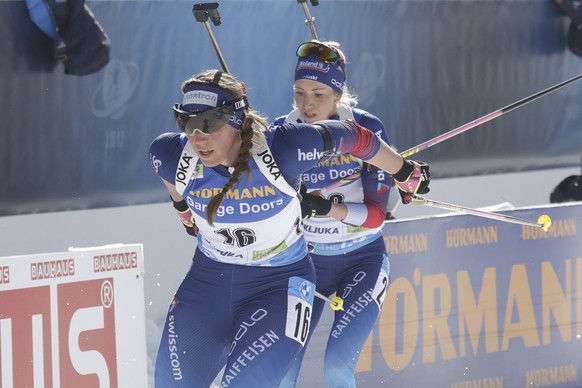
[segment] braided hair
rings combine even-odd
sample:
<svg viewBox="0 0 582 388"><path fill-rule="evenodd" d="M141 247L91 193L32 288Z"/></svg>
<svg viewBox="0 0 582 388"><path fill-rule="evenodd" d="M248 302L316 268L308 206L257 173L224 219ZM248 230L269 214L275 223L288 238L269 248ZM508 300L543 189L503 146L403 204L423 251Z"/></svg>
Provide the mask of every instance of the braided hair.
<svg viewBox="0 0 582 388"><path fill-rule="evenodd" d="M252 108L246 108L242 125L240 130L241 142L240 151L232 173L230 178L221 191L212 198L208 204L206 218L210 225L213 225L213 220L225 196L239 181L241 176L246 172L250 178L250 170L249 161L252 155L253 140L254 136L263 137L263 133L267 127L267 118ZM225 91L237 99L245 96L245 86L230 74L217 70L206 70L190 78L182 84L182 92L189 84L205 84L217 87Z"/></svg>

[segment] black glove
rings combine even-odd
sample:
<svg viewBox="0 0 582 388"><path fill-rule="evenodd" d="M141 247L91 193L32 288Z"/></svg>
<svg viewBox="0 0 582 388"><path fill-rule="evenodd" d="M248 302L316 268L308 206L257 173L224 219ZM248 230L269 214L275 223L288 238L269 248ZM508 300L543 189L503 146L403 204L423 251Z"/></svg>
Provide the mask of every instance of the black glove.
<svg viewBox="0 0 582 388"><path fill-rule="evenodd" d="M81 76L94 73L105 67L108 63L110 58L111 44L110 39L87 5L84 0L70 0L66 1L52 0L43 0L44 4L50 11L55 23L56 35L54 42L54 57L64 62L65 74L69 74Z"/></svg>
<svg viewBox="0 0 582 388"><path fill-rule="evenodd" d="M174 207L177 211L181 221L189 235L196 237L198 234L199 229L195 224L191 210L188 206L187 202L184 200L177 202L172 200Z"/></svg>
<svg viewBox="0 0 582 388"><path fill-rule="evenodd" d="M307 193L307 190L305 185L302 181L300 190L301 210L303 219L307 219L313 217L317 215L327 215L331 209L332 205L332 201L326 199L320 196L315 195Z"/></svg>
<svg viewBox="0 0 582 388"><path fill-rule="evenodd" d="M412 202L412 195L417 194L427 194L430 190L429 186L430 178L429 166L425 162L403 160L405 161L401 169L394 175L395 183L399 189L399 191L403 205Z"/></svg>

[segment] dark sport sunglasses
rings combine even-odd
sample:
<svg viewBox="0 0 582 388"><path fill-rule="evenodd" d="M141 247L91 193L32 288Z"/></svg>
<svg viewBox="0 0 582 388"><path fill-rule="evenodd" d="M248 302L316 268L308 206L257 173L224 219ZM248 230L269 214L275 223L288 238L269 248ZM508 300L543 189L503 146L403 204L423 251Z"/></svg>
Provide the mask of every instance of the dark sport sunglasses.
<svg viewBox="0 0 582 388"><path fill-rule="evenodd" d="M315 53L318 60L325 63L332 64L337 63L340 59L339 54L335 50L328 46L321 43L313 42L307 42L300 45L297 49L296 55L300 58L304 58L309 56L310 54Z"/></svg>
<svg viewBox="0 0 582 388"><path fill-rule="evenodd" d="M236 111L246 108L248 106L244 97L238 99L225 102L220 106L200 112L190 112L183 110L181 104L175 104L173 108L174 116L177 127L188 136L191 136L198 130L205 134L210 134L228 123Z"/></svg>

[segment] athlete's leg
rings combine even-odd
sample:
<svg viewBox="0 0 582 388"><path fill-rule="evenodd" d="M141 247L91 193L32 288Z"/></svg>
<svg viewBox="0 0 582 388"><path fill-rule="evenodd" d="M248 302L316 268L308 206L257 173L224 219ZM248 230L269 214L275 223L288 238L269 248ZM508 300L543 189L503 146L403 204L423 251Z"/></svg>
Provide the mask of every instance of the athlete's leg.
<svg viewBox="0 0 582 388"><path fill-rule="evenodd" d="M290 364L306 341L312 314L314 291L315 271L310 259L306 258L297 263L282 267L260 268L242 268L237 271L241 278L248 277L248 281L236 282L242 293L236 313L233 338L221 385L221 387L278 387Z"/></svg>
<svg viewBox="0 0 582 388"><path fill-rule="evenodd" d="M374 249L370 253L362 255L362 252L355 252L350 259L353 264L350 268L350 272L343 279L336 294L344 299L344 305L345 311L336 311L331 329L325 354L324 369L326 381L329 387L355 387L355 369L361 351L377 320L389 281L389 270L387 254Z"/></svg>
<svg viewBox="0 0 582 388"><path fill-rule="evenodd" d="M208 387L225 363L228 343L228 335L231 329L230 304L228 293L229 286L225 286L225 279L228 279L228 267L204 257L196 253L191 269L181 284L168 311L156 362L155 375L156 388L185 387Z"/></svg>

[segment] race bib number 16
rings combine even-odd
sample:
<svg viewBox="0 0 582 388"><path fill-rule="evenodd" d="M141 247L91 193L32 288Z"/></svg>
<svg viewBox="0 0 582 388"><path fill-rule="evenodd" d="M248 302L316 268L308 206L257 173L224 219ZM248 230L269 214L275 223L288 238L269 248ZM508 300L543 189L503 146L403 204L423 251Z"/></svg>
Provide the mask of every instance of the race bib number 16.
<svg viewBox="0 0 582 388"><path fill-rule="evenodd" d="M304 345L310 329L310 325L315 287L313 283L299 277L293 277L289 279L287 308L286 331L286 336L291 338Z"/></svg>

